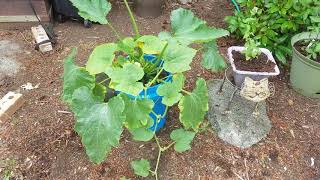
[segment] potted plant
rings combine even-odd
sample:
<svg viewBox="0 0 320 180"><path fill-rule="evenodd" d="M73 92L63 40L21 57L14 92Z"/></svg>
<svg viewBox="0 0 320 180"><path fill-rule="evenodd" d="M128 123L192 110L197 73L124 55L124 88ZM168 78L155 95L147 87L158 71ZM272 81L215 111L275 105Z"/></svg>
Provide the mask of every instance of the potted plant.
<svg viewBox="0 0 320 180"><path fill-rule="evenodd" d="M233 46L228 48L228 58L230 62L233 71L233 75L236 86L241 87L246 77L250 77L252 79L256 81L273 76L279 75L280 72L278 67L271 52L267 49L258 47L259 44L252 39L248 38L244 47L237 46Z"/></svg>
<svg viewBox="0 0 320 180"><path fill-rule="evenodd" d="M320 79L316 77L320 77L320 33L316 32L305 32L296 35L293 37L291 42L293 50L292 63L291 67L290 80L292 85L295 90L304 95L315 98L320 98Z"/></svg>
<svg viewBox="0 0 320 180"><path fill-rule="evenodd" d="M134 140L141 141L149 141L154 139L158 146L159 150L156 166L152 171L148 160L142 159L131 163L136 174L145 177L151 172L157 180L160 157L163 152L172 147L178 152L182 152L191 148L190 144L198 131L208 109L208 94L205 79L198 78L195 89L191 92L184 89L185 79L184 72L191 69L190 65L197 52L203 50L203 60L201 64L208 69L215 70L223 69L226 65L223 59L219 54L215 40L229 34L227 30L211 28L203 20L199 19L190 11L181 8L173 11L171 15L172 32L161 32L159 36L147 35L141 35L133 15L126 0L124 2L127 8L135 33L135 37L124 37L114 28L106 17L111 8L111 4L103 0L86 1L82 0L71 0L74 6L78 8L80 14L84 19L99 23L108 25L116 35L118 39L116 43L107 43L97 46L91 54L85 67L80 67L74 64L73 60L76 54L75 50L67 57L64 64L63 89L63 98L70 106L76 117L75 130L80 136L90 160L96 163L101 163L112 149L117 146L124 128L130 132ZM164 123L167 109L177 103L181 112L179 119L183 128L173 130L170 136L173 142L165 146L161 145L156 132ZM114 89L117 93L106 102L105 98L107 89ZM96 82L96 76L101 73L107 75L106 79ZM202 47L198 50L189 46L194 43L200 44ZM105 82L110 82L105 86Z"/></svg>
<svg viewBox="0 0 320 180"><path fill-rule="evenodd" d="M278 62L284 65L288 65L288 59L292 55L292 51L290 43L292 36L300 32L311 31L310 26L314 27L313 31L316 29L320 29L319 23L320 1L316 0L294 1L290 0L274 1L262 1L242 0L238 2L243 11L235 11L234 16L228 16L224 19L227 21L229 31L234 34L238 38L245 38L249 37L260 43L262 47L266 48L271 51Z"/></svg>

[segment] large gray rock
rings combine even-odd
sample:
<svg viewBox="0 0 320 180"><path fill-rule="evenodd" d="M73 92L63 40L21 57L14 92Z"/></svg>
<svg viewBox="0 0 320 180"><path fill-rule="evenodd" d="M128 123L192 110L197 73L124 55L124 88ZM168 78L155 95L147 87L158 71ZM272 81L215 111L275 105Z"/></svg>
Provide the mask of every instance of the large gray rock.
<svg viewBox="0 0 320 180"><path fill-rule="evenodd" d="M267 135L271 128L271 123L267 115L266 110L266 102L260 102L258 108L259 115L255 114L255 103L254 103L243 98L239 95L239 92L235 95L230 107L230 111L225 112L230 98L235 89L230 83L226 82L223 89L223 93L217 93L220 86L222 80L213 80L208 82L209 96L209 108L208 118L219 137L226 142L238 147L243 148L247 148L257 143L263 139Z"/></svg>

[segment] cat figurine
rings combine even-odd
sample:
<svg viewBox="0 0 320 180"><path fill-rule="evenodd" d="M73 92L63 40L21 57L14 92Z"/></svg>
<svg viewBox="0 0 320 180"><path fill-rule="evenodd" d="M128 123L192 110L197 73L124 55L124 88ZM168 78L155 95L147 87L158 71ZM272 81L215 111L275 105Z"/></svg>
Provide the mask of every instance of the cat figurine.
<svg viewBox="0 0 320 180"><path fill-rule="evenodd" d="M259 81L255 81L248 77L245 77L245 79L240 92L240 95L246 99L257 103L262 101L268 98L271 94L269 87L269 83L267 78L265 78Z"/></svg>

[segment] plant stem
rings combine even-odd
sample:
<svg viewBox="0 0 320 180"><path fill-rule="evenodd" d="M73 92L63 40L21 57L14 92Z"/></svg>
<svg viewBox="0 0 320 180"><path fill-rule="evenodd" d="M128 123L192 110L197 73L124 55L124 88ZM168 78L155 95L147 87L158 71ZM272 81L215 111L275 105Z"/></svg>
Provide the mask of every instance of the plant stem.
<svg viewBox="0 0 320 180"><path fill-rule="evenodd" d="M158 169L161 156L162 152L166 151L168 149L173 145L176 143L174 142L173 142L167 146L163 148L161 147L158 137L157 138L156 133L154 136L159 149L158 154L156 165L156 166L154 171L150 171L155 175L156 180L158 180Z"/></svg>
<svg viewBox="0 0 320 180"><path fill-rule="evenodd" d="M168 149L177 142L173 142L167 146L163 148L164 150L164 151Z"/></svg>
<svg viewBox="0 0 320 180"><path fill-rule="evenodd" d="M168 107L170 106L166 106L166 107L165 111L162 117L160 118L164 118L166 115L168 111Z"/></svg>
<svg viewBox="0 0 320 180"><path fill-rule="evenodd" d="M125 4L130 17L132 24L136 34L136 38L139 38L140 36L139 30L137 25L136 22L136 21L130 8L128 4L127 0L124 0L124 2Z"/></svg>
<svg viewBox="0 0 320 180"><path fill-rule="evenodd" d="M148 83L147 87L150 87L157 79L160 75L164 69L163 66L154 78L150 83Z"/></svg>
<svg viewBox="0 0 320 180"><path fill-rule="evenodd" d="M157 173L160 160L162 151L163 150L159 149L157 161L156 166L154 172L155 172L155 176L156 180L158 180L158 173Z"/></svg>
<svg viewBox="0 0 320 180"><path fill-rule="evenodd" d="M157 61L154 63L153 67L157 67L160 62L161 62L164 52L167 48L168 47L168 43L166 43L166 44L162 50L158 58L157 57Z"/></svg>
<svg viewBox="0 0 320 180"><path fill-rule="evenodd" d="M157 144L160 150L162 151L163 148L161 146L158 138L156 134L154 136Z"/></svg>
<svg viewBox="0 0 320 180"><path fill-rule="evenodd" d="M154 135L155 139L159 149L158 154L156 166L154 172L154 173L156 180L158 180L158 173L157 173L159 165L161 154L164 150L161 146L159 140L156 135L155 133Z"/></svg>
<svg viewBox="0 0 320 180"><path fill-rule="evenodd" d="M108 25L116 36L118 40L120 40L121 41L122 39L121 34L120 36L120 32L119 34L118 31L112 26L110 22L109 21Z"/></svg>
<svg viewBox="0 0 320 180"><path fill-rule="evenodd" d="M107 78L98 83L99 84L101 84L111 79L109 78Z"/></svg>

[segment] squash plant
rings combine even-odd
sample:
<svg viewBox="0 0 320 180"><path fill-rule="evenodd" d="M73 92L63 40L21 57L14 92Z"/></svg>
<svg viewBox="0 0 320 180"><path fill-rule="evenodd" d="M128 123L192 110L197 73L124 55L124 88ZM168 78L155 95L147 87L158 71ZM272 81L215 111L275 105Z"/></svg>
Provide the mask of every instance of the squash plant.
<svg viewBox="0 0 320 180"><path fill-rule="evenodd" d="M183 152L191 148L190 144L198 131L208 109L208 94L205 80L201 78L197 80L195 89L191 92L184 89L185 79L183 73L191 69L190 64L198 51L203 51L203 60L201 64L208 69L215 70L223 69L226 65L223 59L217 50L216 39L228 35L229 31L209 27L206 22L198 18L189 10L181 8L173 11L171 15L172 32L161 32L159 36L149 35L141 35L133 15L126 0L124 2L128 11L135 33L135 37L124 37L114 28L106 17L111 8L111 4L105 0L71 0L74 6L78 8L80 16L87 20L109 26L116 35L118 40L114 43L107 43L97 46L91 54L85 67L76 66L73 61L76 55L76 49L67 57L64 63L64 73L63 98L70 106L76 117L75 130L80 136L89 158L93 163L102 163L112 148L118 146L124 128L128 129L136 141L149 141L154 139L158 146L159 150L156 166L152 171L148 160L143 159L131 163L136 175L147 177L150 172L158 179L157 172L161 154L172 146L178 152ZM161 145L156 132L150 129L154 123L157 127L158 120L166 115L156 114L153 110L154 102L148 98L148 88L158 84L157 94L162 96L162 103L168 108L178 103L180 114L179 119L183 127L172 131L170 135L173 142L166 146ZM106 92L110 88L118 93L106 102ZM98 74L105 74L107 78L99 82L95 81ZM198 50L189 46L194 43L200 44L202 47ZM154 57L150 62L143 57L147 54L152 54ZM155 115L156 119L150 118L150 113Z"/></svg>

